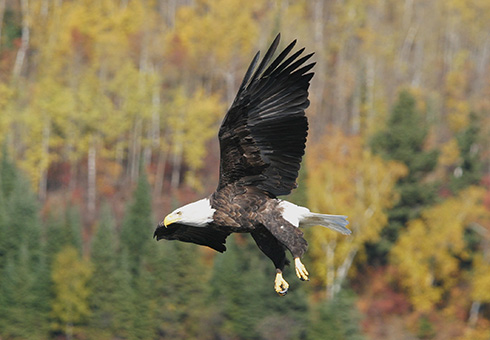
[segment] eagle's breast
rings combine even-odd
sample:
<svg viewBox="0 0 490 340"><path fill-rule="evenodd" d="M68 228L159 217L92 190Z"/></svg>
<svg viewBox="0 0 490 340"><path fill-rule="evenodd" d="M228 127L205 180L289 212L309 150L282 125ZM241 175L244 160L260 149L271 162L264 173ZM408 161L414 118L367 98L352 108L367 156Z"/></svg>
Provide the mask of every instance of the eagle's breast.
<svg viewBox="0 0 490 340"><path fill-rule="evenodd" d="M263 192L253 187L244 187L233 184L231 184L214 193L210 198L211 207L215 210L213 218L213 223L218 229L234 232L251 232L264 223L263 218L272 207L271 205L277 205L276 200L269 197Z"/></svg>

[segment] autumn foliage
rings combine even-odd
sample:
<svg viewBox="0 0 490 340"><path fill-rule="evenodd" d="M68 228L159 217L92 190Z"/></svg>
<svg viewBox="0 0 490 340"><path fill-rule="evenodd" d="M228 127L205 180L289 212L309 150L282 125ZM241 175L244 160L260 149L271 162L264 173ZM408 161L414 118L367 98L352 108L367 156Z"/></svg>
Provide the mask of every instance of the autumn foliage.
<svg viewBox="0 0 490 340"><path fill-rule="evenodd" d="M0 338L10 339L186 339L325 339L326 333L333 339L489 339L490 330L490 2L486 0L365 1L173 0L129 1L125 0L0 0ZM279 31L284 45L295 39L315 56L315 76L310 87L309 136L298 188L291 198L317 212L348 215L353 235L346 237L316 226L305 231L310 246L305 261L313 278L305 289L293 286L287 298L278 301L269 285L274 269L249 247L249 238L230 238L228 252L220 256L194 246L152 242L151 232L158 219L177 206L212 192L217 185L219 148L216 137L221 119L233 100L243 75L256 50L264 50ZM243 279L247 289L235 289Z"/></svg>

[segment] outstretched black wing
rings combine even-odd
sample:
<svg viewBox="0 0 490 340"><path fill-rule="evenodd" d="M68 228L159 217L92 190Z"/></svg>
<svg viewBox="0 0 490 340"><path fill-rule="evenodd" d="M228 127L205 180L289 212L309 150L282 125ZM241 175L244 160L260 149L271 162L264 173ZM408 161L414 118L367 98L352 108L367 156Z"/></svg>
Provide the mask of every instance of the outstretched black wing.
<svg viewBox="0 0 490 340"><path fill-rule="evenodd" d="M290 44L271 62L274 53L279 43L280 35L278 35L258 66L259 54L258 52L248 69L233 103L223 120L219 133L221 159L220 164L220 176L218 190L229 184L234 183L245 186L255 186L275 196L289 194L295 187L301 160L304 153L308 124L304 111L309 106L308 93L309 83L314 74L310 72L315 63L305 64L312 54L301 57L304 48L287 57L297 41Z"/></svg>
<svg viewBox="0 0 490 340"><path fill-rule="evenodd" d="M200 245L207 246L219 252L224 252L226 249L225 243L227 237L230 233L220 231L204 227L194 227L178 223L172 223L166 227L161 223L154 232L154 236L158 240L162 239L173 240L177 240L190 243L194 243Z"/></svg>

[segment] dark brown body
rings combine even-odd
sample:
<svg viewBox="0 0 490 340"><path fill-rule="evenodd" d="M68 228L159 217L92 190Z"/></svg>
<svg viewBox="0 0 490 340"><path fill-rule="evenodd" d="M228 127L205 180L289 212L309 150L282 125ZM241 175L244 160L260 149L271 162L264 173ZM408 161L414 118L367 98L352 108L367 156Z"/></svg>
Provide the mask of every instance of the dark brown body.
<svg viewBox="0 0 490 340"><path fill-rule="evenodd" d="M302 231L283 218L279 199L271 197L256 187L244 187L231 184L214 193L210 197L211 206L216 210L213 217L214 221L210 224L210 228L225 232L250 233L259 247L274 263L277 269L282 271L287 261L285 253L286 248L290 251L294 258L303 256L307 249L307 244Z"/></svg>

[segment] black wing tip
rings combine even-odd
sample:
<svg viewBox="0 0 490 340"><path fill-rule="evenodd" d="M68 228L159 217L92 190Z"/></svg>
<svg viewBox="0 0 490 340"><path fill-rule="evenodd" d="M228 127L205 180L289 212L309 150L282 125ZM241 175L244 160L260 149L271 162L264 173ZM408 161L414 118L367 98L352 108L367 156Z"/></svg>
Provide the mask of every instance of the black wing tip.
<svg viewBox="0 0 490 340"><path fill-rule="evenodd" d="M157 226L153 236L158 241L163 239L171 241L176 240L188 243L192 243L208 247L221 253L225 252L227 248L225 245L228 233L221 232L210 229L204 230L200 228L183 225L176 223L168 227L166 227L161 221Z"/></svg>
<svg viewBox="0 0 490 340"><path fill-rule="evenodd" d="M251 78L251 82L261 77L262 74L272 58L279 45L280 39L280 33L278 33L278 34L273 41L267 50L262 60L256 69L252 77Z"/></svg>
<svg viewBox="0 0 490 340"><path fill-rule="evenodd" d="M280 41L281 37L281 33L279 31L278 33L274 39L272 44L271 45L271 46L277 43L277 45Z"/></svg>
<svg viewBox="0 0 490 340"><path fill-rule="evenodd" d="M215 247L210 247L213 249L217 251L217 252L224 253L227 249L225 245L221 244L220 245Z"/></svg>
<svg viewBox="0 0 490 340"><path fill-rule="evenodd" d="M297 39L294 39L293 41L288 44L289 45L285 47L287 48L284 48L284 50L291 49L296 45L297 41Z"/></svg>
<svg viewBox="0 0 490 340"><path fill-rule="evenodd" d="M162 233L162 228L166 228L165 227L163 223L164 222L160 222L155 230L153 234L153 238L155 239L155 237L157 241L161 240L163 238Z"/></svg>

